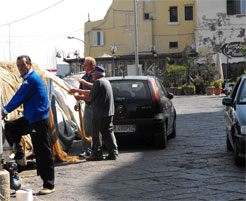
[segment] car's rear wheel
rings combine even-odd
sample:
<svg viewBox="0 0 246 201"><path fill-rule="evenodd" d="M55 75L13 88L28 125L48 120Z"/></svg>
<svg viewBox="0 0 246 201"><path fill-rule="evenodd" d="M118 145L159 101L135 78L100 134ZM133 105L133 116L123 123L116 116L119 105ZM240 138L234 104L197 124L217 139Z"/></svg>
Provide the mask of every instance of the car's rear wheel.
<svg viewBox="0 0 246 201"><path fill-rule="evenodd" d="M238 147L235 143L234 157L234 162L236 166L238 166L242 165L244 160L242 159L244 158L240 158L239 155Z"/></svg>
<svg viewBox="0 0 246 201"><path fill-rule="evenodd" d="M176 120L175 118L173 124L173 128L172 133L168 136L171 138L175 138L176 136Z"/></svg>
<svg viewBox="0 0 246 201"><path fill-rule="evenodd" d="M228 151L232 151L233 149L228 136L228 132L229 132L227 128L226 130L226 143L227 149Z"/></svg>
<svg viewBox="0 0 246 201"><path fill-rule="evenodd" d="M165 149L167 144L167 132L166 125L164 122L163 127L163 129L161 134L157 136L154 137L154 144L155 148L160 149Z"/></svg>

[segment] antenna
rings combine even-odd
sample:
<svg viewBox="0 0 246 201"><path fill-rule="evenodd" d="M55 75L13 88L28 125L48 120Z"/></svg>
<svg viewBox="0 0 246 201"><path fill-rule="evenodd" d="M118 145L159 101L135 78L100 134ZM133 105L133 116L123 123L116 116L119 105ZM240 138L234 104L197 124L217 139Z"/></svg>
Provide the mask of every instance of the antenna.
<svg viewBox="0 0 246 201"><path fill-rule="evenodd" d="M88 12L88 22L90 22L90 14Z"/></svg>

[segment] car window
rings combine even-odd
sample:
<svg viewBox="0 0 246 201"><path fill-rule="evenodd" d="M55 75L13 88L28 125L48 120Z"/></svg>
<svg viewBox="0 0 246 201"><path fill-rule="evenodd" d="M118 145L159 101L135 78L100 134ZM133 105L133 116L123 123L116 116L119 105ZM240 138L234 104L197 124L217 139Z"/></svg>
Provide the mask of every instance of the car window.
<svg viewBox="0 0 246 201"><path fill-rule="evenodd" d="M241 81L241 77L237 82L232 92L231 97L234 103L235 99L237 92L239 86Z"/></svg>
<svg viewBox="0 0 246 201"><path fill-rule="evenodd" d="M246 81L245 79L242 83L242 84L240 88L239 96L238 101L239 99L239 104L246 104Z"/></svg>
<svg viewBox="0 0 246 201"><path fill-rule="evenodd" d="M163 97L165 94L161 85L159 81L157 80L156 79L156 83L158 91L158 95L161 97Z"/></svg>
<svg viewBox="0 0 246 201"><path fill-rule="evenodd" d="M145 99L149 98L148 87L145 81L137 80L115 80L110 82L113 90L114 99L116 100L129 99Z"/></svg>

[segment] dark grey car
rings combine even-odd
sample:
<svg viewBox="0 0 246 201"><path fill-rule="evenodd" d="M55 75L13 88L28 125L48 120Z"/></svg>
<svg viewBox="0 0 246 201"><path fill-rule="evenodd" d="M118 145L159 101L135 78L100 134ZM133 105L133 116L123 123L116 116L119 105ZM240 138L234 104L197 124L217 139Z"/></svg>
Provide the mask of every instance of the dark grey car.
<svg viewBox="0 0 246 201"><path fill-rule="evenodd" d="M167 143L167 137L169 136L173 138L176 137L176 112L172 102L173 94L168 93L167 91L161 83L156 77L140 76L127 76L125 77L111 77L107 78L110 82L113 88L115 107L114 126L114 130L116 137L122 135L137 136L141 138L145 138L153 141L155 148L165 148Z"/></svg>
<svg viewBox="0 0 246 201"><path fill-rule="evenodd" d="M244 157L245 159L246 149L246 75L242 75L238 81L237 82L230 96L223 99L223 104L226 105L225 117L226 123L226 137L227 149L229 150L233 150L234 152L234 160L236 165L238 165L242 164L243 160Z"/></svg>

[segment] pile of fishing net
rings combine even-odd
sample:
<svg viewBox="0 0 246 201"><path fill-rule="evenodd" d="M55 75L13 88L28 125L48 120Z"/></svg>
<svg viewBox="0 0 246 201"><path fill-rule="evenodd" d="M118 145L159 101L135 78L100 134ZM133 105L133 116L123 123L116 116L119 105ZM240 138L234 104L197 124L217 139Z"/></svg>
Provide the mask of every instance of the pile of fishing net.
<svg viewBox="0 0 246 201"><path fill-rule="evenodd" d="M76 157L68 157L65 151L66 151L70 148L72 144L74 139L81 139L81 132L84 134L83 124L81 124L79 114L78 112L74 111L74 105L77 103L73 96L68 94L67 91L72 87L66 82L58 77L47 71L39 69L37 65L33 64L33 69L40 75L44 82L46 86L49 95L50 103L50 128L49 130L52 143L52 147L54 158L58 161L62 161L67 162L76 161L79 159ZM0 76L1 98L1 108L8 103L13 96L19 88L22 83L22 78L21 78L15 62L0 62ZM17 119L23 115L23 107L21 106L14 111L8 114L5 121L13 120ZM22 137L22 143L24 148L26 152L32 151L32 146L30 138L31 136L27 135ZM84 106L82 103L82 109Z"/></svg>

